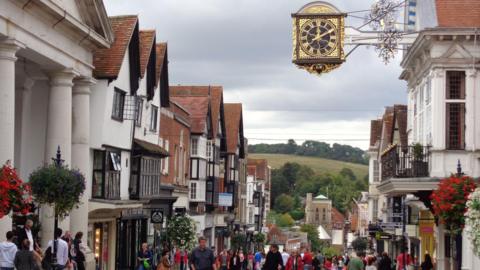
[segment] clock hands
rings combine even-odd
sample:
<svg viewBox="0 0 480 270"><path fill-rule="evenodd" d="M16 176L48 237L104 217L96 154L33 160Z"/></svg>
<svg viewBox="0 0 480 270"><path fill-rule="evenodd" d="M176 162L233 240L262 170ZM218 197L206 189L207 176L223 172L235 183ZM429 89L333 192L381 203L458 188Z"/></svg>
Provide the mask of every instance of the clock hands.
<svg viewBox="0 0 480 270"><path fill-rule="evenodd" d="M333 29L331 29L328 31L324 33L320 34L319 30L318 32L317 30L317 34L316 37L312 40L315 41L316 41L320 39L326 35L331 33L336 29L331 28Z"/></svg>

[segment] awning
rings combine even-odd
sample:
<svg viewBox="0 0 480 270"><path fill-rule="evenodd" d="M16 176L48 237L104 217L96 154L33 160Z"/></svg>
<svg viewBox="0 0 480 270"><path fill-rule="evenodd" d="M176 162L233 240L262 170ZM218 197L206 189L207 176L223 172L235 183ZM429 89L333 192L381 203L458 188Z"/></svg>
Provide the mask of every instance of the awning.
<svg viewBox="0 0 480 270"><path fill-rule="evenodd" d="M138 139L134 139L133 148L134 155L135 154L139 154L157 157L168 157L169 155L168 151L166 150L162 147L158 145Z"/></svg>
<svg viewBox="0 0 480 270"><path fill-rule="evenodd" d="M317 229L319 238L321 240L331 240L331 238L328 233L323 227L322 225L319 225Z"/></svg>

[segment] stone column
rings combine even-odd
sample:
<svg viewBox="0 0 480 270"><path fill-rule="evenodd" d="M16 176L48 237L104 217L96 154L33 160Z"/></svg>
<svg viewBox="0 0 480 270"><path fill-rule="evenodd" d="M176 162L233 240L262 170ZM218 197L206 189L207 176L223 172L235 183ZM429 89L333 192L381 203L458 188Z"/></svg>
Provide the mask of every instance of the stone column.
<svg viewBox="0 0 480 270"><path fill-rule="evenodd" d="M14 159L15 131L15 70L16 52L25 46L13 39L4 39L0 41L0 112L0 166L4 165L8 159L13 163ZM10 217L6 216L0 219L0 239L4 239L6 232L12 229L12 221Z"/></svg>
<svg viewBox="0 0 480 270"><path fill-rule="evenodd" d="M436 252L437 270L445 270L445 266L449 263L445 257L445 228L443 224L439 224L437 227L436 232Z"/></svg>
<svg viewBox="0 0 480 270"><path fill-rule="evenodd" d="M63 161L65 165L71 166L72 125L72 94L73 78L79 74L70 69L66 69L60 71L54 72L50 74L50 89L48 102L47 123L45 154L45 163L52 163L52 158L56 156L57 147L60 147ZM53 208L43 205L41 209L42 235L42 244L45 248L49 240L53 239L54 215ZM67 217L64 221L59 221L59 227L65 230L69 230L69 221Z"/></svg>
<svg viewBox="0 0 480 270"><path fill-rule="evenodd" d="M25 80L21 89L20 100L21 104L20 108L21 112L20 114L21 116L17 124L20 126L19 131L19 136L17 136L21 141L19 148L19 157L15 158L21 162L16 163L16 167L19 171L24 180L28 177L25 167L25 157L29 155L30 147L31 147L28 141L28 136L27 136L29 120L31 116L31 111L32 99L31 101L32 92L31 90L35 82L36 81L28 77Z"/></svg>
<svg viewBox="0 0 480 270"><path fill-rule="evenodd" d="M90 87L96 82L93 78L83 77L74 80L72 104L72 142L71 167L75 169L79 169L84 175L86 179L86 188L77 208L71 211L70 218L70 231L74 234L80 231L83 232L83 242L87 243L88 225L88 201L90 197L91 189L91 184L90 153L89 143L90 127ZM87 269L95 269L95 263L93 254L87 246L86 259L86 263Z"/></svg>

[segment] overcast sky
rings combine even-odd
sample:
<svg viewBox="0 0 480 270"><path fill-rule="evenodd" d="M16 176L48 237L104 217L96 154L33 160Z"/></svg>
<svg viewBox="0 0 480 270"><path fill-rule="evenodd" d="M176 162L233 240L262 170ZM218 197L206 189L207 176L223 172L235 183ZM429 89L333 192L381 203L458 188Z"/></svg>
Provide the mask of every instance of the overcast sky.
<svg viewBox="0 0 480 270"><path fill-rule="evenodd" d="M347 144L367 149L368 144L370 120L379 117L387 105L406 102L406 84L398 79L401 71L398 57L387 66L377 57L374 48L362 47L354 51L340 68L322 76L315 76L297 68L291 63L292 47L292 23L291 14L310 1L288 0L105 0L108 15L138 14L140 18L140 29L157 29L157 42L168 42L170 85L223 85L225 102L242 102L244 106L244 119L245 133L251 143L265 142L274 143L291 138L299 140L310 139ZM344 12L369 9L373 0L330 0L335 5ZM360 26L364 20L348 17L347 25Z"/></svg>

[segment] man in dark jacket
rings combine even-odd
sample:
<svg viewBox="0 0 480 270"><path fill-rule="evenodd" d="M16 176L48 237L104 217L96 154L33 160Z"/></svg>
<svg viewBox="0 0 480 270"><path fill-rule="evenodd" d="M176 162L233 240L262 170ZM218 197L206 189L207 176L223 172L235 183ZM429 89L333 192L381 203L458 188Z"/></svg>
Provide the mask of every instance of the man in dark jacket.
<svg viewBox="0 0 480 270"><path fill-rule="evenodd" d="M389 257L387 252L383 252L382 256L378 264L378 270L391 270L392 268L392 262L390 258Z"/></svg>
<svg viewBox="0 0 480 270"><path fill-rule="evenodd" d="M281 255L279 251L278 245L275 244L271 245L270 250L267 254L265 263L263 267L263 270L279 270L283 269L283 260Z"/></svg>
<svg viewBox="0 0 480 270"><path fill-rule="evenodd" d="M31 219L27 219L26 224L25 222L24 228L18 230L17 235L17 245L20 250L22 248L22 244L25 239L28 239L30 244L29 249L31 251L35 250L36 242L36 237L33 232L32 230L33 222Z"/></svg>

